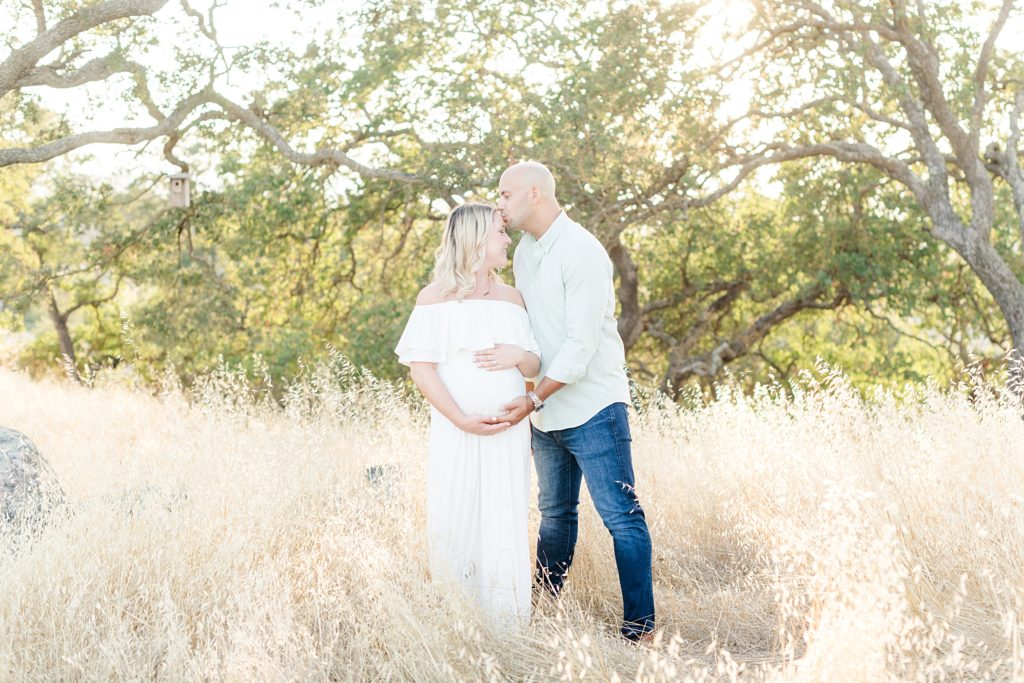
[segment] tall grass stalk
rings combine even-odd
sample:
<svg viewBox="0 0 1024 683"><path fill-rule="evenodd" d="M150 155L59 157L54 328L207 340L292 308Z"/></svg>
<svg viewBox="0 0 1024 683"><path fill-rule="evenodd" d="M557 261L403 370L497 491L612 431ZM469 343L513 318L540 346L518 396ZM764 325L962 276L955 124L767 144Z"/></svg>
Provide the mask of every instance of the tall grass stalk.
<svg viewBox="0 0 1024 683"><path fill-rule="evenodd" d="M1014 679L1024 675L1024 429L1021 403L974 378L951 390L915 388L863 398L834 370L821 366L790 390L763 385L749 397L725 385L712 401L680 407L653 402L632 420L638 487L652 529L659 636L652 648L635 648L616 637L621 607L611 543L588 499L584 499L580 543L567 592L561 603L538 602L532 624L522 633L497 633L457 594L428 580L423 511L427 415L418 399L349 365L337 353L330 363L307 369L274 400L267 381L253 382L224 366L185 392L170 379L155 396L138 388L31 381L23 375L0 371L0 423L27 433L51 461L70 503L38 537L0 546L0 680L68 680L692 680L839 681Z"/></svg>

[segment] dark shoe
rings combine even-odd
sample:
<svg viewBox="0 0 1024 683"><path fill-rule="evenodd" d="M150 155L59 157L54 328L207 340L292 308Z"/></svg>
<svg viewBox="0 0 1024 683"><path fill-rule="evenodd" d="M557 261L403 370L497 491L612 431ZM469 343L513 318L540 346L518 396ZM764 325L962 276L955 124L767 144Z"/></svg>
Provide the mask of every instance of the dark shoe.
<svg viewBox="0 0 1024 683"><path fill-rule="evenodd" d="M622 631L623 638L629 642L642 647L650 647L655 645L656 635L654 629L643 631L635 631L624 629Z"/></svg>

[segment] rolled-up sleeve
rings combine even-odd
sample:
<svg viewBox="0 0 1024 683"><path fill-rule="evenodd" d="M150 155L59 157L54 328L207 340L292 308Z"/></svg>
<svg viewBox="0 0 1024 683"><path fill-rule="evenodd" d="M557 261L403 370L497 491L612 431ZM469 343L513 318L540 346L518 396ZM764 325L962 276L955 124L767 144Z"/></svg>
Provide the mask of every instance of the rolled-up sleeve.
<svg viewBox="0 0 1024 683"><path fill-rule="evenodd" d="M584 377L586 370L598 347L602 324L608 306L611 277L611 264L603 250L593 249L580 249L567 258L563 265L562 273L565 291L566 338L544 374L547 378L566 384L573 384Z"/></svg>

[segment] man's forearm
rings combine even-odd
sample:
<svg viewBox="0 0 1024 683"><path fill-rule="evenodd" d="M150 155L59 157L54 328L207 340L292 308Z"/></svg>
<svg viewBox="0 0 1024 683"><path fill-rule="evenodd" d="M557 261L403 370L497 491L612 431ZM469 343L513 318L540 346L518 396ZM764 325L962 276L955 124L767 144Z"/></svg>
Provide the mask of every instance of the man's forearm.
<svg viewBox="0 0 1024 683"><path fill-rule="evenodd" d="M508 421L513 425L517 424L535 410L531 397L523 395L518 397L511 402L502 406L502 413L485 421L491 423ZM527 382L527 391L533 390L542 401L546 401L548 397L566 385L565 384L545 377L537 386L533 387Z"/></svg>
<svg viewBox="0 0 1024 683"><path fill-rule="evenodd" d="M547 401L549 397L565 386L567 384L545 377L544 377L540 383L534 390L538 397L543 401Z"/></svg>

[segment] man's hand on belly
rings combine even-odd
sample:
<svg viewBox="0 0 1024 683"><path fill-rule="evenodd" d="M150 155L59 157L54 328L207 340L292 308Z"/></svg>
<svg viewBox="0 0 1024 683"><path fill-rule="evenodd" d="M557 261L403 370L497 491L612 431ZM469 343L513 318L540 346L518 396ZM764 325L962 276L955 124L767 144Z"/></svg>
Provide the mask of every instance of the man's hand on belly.
<svg viewBox="0 0 1024 683"><path fill-rule="evenodd" d="M534 405L531 399L525 395L516 398L500 407L500 413L494 417L494 423L508 423L514 426L528 416L534 410Z"/></svg>

